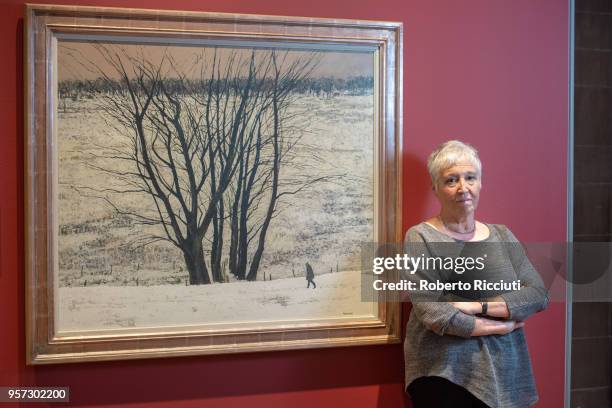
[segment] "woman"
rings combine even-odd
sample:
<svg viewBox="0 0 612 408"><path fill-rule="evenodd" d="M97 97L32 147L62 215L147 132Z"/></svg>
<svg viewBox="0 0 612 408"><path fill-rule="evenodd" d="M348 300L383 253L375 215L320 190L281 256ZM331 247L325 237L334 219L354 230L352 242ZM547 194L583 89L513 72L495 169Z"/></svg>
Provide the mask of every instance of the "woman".
<svg viewBox="0 0 612 408"><path fill-rule="evenodd" d="M479 292L471 301L453 302L449 292L438 293L443 301L419 300L414 299L404 347L406 384L415 408L474 407L529 407L538 400L526 342L522 327L527 317L546 308L548 301L546 289L514 235L505 226L489 224L477 221L475 215L481 192L481 163L476 150L471 146L458 141L449 141L439 146L428 158L428 169L432 180L434 192L441 205L440 214L408 229L405 240L406 252L415 252L415 245L419 247L417 256L441 257L442 245L464 248L470 245L487 245L487 255L484 269L474 272L481 279L492 281L520 281L520 290ZM432 280L434 275L439 278L444 273L419 270L410 277ZM510 242L511 248L504 244L494 244ZM463 276L455 274L454 279Z"/></svg>

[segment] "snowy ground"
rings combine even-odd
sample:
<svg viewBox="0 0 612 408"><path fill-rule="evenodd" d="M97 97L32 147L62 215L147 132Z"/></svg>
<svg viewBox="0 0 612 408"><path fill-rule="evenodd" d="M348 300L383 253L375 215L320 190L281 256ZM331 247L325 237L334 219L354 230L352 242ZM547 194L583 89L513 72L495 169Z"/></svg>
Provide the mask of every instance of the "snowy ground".
<svg viewBox="0 0 612 408"><path fill-rule="evenodd" d="M296 152L295 164L287 167L285 177L291 177L291 172L301 171L310 176L345 174L344 178L320 185L284 201L269 228L265 251L256 281L194 286L186 286L187 274L182 254L169 243L161 242L138 248L130 246L130 242L147 231L116 215L104 201L87 194L88 188L100 191L107 187L108 177L86 165L102 146L113 145L122 136L108 128L92 100L67 101L66 111L59 111L58 132L59 189L58 206L59 229L56 322L60 332L136 330L162 326L245 324L265 325L265 320L294 322L306 319L348 319L373 314L373 304L361 302L360 272L361 260L361 244L373 241L374 197L374 108L372 95L329 97L303 96L293 108L307 125L307 132ZM150 199L128 194L115 197L118 204L142 213L154 208ZM316 275L317 289L306 289L304 262L312 264ZM125 163L110 162L97 164L105 168L124 169Z"/></svg>
<svg viewBox="0 0 612 408"><path fill-rule="evenodd" d="M361 283L359 271L328 274L315 277L317 288L306 288L306 281L303 277L265 281L189 286L171 285L140 287L111 287L107 286L59 288L60 301L57 326L62 335L67 335L71 332L83 334L84 329L96 332L125 329L136 330L164 326L190 326L184 329L193 329L193 325L218 328L228 324L232 327L254 325L259 327L269 325L266 321L271 321L277 326L283 322L294 324L301 321L342 320L375 316L375 304L361 301Z"/></svg>
<svg viewBox="0 0 612 408"><path fill-rule="evenodd" d="M300 119L308 130L295 153L294 164L286 166L284 177L291 177L291 173L302 172L313 178L328 175L345 175L342 179L320 184L295 196L285 196L269 228L258 280L269 279L270 274L276 279L302 275L305 262L309 262L318 274L331 271L355 270L360 268L360 244L373 241L374 188L373 99L371 95L328 98L309 96L301 97L292 109L303 114ZM67 110L59 112L58 131L59 185L58 213L59 227L58 253L60 286L82 286L101 285L120 286L143 285L182 284L187 276L182 253L168 242L159 242L143 247L135 248L129 244L146 233L164 235L159 225L147 230L115 215L109 205L90 192L109 188L109 176L86 165L94 161L99 166L128 172L134 170L121 161L96 158L101 145L114 145L123 137L107 127L94 101L85 99L76 101L67 100ZM150 197L132 194L120 194L111 197L118 205L140 214L156 210Z"/></svg>

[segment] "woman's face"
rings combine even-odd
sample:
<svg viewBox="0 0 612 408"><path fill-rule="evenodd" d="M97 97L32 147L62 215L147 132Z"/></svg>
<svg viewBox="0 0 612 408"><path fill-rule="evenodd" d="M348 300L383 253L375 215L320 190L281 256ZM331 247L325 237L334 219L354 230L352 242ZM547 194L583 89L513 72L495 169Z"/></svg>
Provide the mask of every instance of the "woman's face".
<svg viewBox="0 0 612 408"><path fill-rule="evenodd" d="M473 212L476 208L478 203L481 186L481 181L476 169L472 164L466 163L460 163L442 171L437 183L437 188L435 193L442 206L443 210L454 212L466 213Z"/></svg>

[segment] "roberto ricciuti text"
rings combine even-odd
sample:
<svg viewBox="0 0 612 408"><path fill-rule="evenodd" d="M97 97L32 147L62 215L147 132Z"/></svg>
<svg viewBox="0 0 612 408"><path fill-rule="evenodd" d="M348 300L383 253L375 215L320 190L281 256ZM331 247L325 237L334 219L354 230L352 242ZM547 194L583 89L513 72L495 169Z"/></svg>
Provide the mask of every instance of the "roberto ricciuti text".
<svg viewBox="0 0 612 408"><path fill-rule="evenodd" d="M402 280L395 282L385 282L381 280L374 280L373 285L374 289L379 291L386 290L411 291L468 291L472 290L495 291L516 291L521 289L521 280L510 281L508 282L502 280L494 282L490 282L486 280L473 280L468 282L457 281L453 282L429 281L424 279L418 281Z"/></svg>

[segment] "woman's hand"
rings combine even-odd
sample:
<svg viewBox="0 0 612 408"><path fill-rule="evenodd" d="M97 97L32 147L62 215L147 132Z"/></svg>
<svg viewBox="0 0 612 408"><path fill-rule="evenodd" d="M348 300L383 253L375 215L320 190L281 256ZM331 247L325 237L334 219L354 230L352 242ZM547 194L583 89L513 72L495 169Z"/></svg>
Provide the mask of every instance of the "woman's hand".
<svg viewBox="0 0 612 408"><path fill-rule="evenodd" d="M487 302L488 306L487 315L493 317L504 318L508 318L510 314L507 305L502 297L497 297ZM464 313L471 315L474 315L482 313L482 305L478 302L448 302L453 306Z"/></svg>
<svg viewBox="0 0 612 408"><path fill-rule="evenodd" d="M515 330L524 326L524 322L522 322L511 320L500 321L498 320L493 320L485 318L477 317L475 321L474 329L471 335L473 336L500 335L504 335L512 332Z"/></svg>
<svg viewBox="0 0 612 408"><path fill-rule="evenodd" d="M478 314L482 312L482 307L480 303L478 302L449 302L450 304L462 312L466 314L473 315Z"/></svg>

